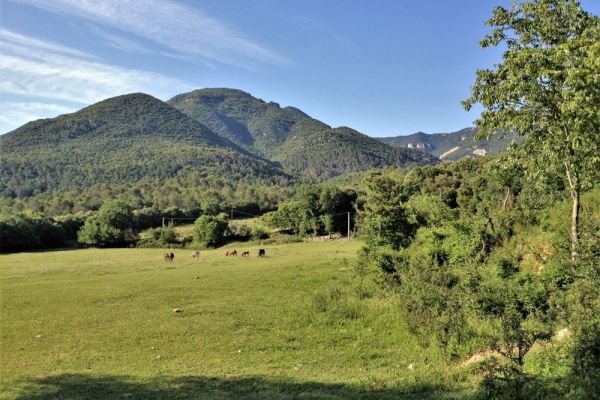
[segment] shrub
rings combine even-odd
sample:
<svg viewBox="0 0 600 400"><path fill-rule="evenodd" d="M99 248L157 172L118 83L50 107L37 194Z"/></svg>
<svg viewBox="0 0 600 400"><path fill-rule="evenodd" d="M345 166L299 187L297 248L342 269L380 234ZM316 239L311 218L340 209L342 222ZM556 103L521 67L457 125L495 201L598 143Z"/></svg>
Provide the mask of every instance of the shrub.
<svg viewBox="0 0 600 400"><path fill-rule="evenodd" d="M219 216L203 215L201 216L195 221L193 229L193 236L194 240L206 246L214 247L222 243L226 233L228 226L227 218L225 214L220 214Z"/></svg>
<svg viewBox="0 0 600 400"><path fill-rule="evenodd" d="M52 219L43 217L35 214L16 214L16 215L0 219L0 252L9 252L47 248L59 247L64 245L65 233L63 227Z"/></svg>
<svg viewBox="0 0 600 400"><path fill-rule="evenodd" d="M263 240L269 238L269 233L263 228L259 226L253 226L251 230L251 239L254 240Z"/></svg>
<svg viewBox="0 0 600 400"><path fill-rule="evenodd" d="M95 246L114 246L126 244L135 240L133 233L133 227L134 223L133 216L131 209L126 203L119 201L113 201L103 205L97 213L87 218L85 223L78 233L78 240L82 243Z"/></svg>

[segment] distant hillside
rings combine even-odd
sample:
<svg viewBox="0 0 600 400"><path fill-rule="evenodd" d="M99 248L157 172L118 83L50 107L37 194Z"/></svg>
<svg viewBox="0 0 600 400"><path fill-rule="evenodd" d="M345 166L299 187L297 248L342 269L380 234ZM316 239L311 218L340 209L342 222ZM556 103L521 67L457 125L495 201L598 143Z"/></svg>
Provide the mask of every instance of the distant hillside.
<svg viewBox="0 0 600 400"><path fill-rule="evenodd" d="M436 162L436 158L422 152L410 149L392 148L349 128L333 128L309 116L297 108L291 107L281 108L278 103L265 102L239 90L215 88L217 89L202 89L176 96L167 102L225 138L256 154L281 163L287 172L311 178L324 179L348 172L358 171L385 166L399 166Z"/></svg>
<svg viewBox="0 0 600 400"><path fill-rule="evenodd" d="M287 181L288 177L272 163L256 157L165 103L148 95L138 93L108 99L71 114L31 122L0 137L0 194L9 197L25 197L50 190L69 190L88 186L97 183L123 183L134 182L144 177L160 179L184 175L191 172L222 177L229 177L233 180L273 182Z"/></svg>
<svg viewBox="0 0 600 400"><path fill-rule="evenodd" d="M519 141L522 139L513 134L509 134L505 137L501 139L495 137L489 140L482 140L476 141L475 136L477 132L477 128L466 128L459 131L450 133L444 133L428 134L420 132L411 135L391 137L377 138L382 142L395 147L416 149L427 152L436 156L443 160L457 160L464 157L473 157L491 155L504 151L513 139Z"/></svg>
<svg viewBox="0 0 600 400"><path fill-rule="evenodd" d="M223 181L231 188L237 183L258 184L287 184L297 179L325 179L347 173L389 166L394 167L437 162L437 157L414 149L394 148L347 127L333 128L310 117L299 109L265 102L239 90L227 89L202 89L174 97L167 103L146 94L134 93L104 100L71 114L30 122L0 137L0 196L24 198L51 191L72 191L98 184L131 185L146 177L158 186L173 177L178 181L203 182L198 190L223 189Z"/></svg>

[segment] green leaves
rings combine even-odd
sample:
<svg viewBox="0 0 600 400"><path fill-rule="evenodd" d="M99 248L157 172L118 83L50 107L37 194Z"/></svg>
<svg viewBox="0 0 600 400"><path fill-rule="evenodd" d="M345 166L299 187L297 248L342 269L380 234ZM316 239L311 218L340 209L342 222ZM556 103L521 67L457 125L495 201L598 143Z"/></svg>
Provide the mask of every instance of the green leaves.
<svg viewBox="0 0 600 400"><path fill-rule="evenodd" d="M470 97L462 102L467 111L477 102L485 108L476 123L485 136L494 134L500 130L514 131L527 137L520 153L522 162L532 179L551 170L562 169L573 198L572 229L573 258L576 254L579 203L580 192L598 180L600 167L600 44L600 19L585 12L575 0L533 0L514 3L510 9L498 7L487 24L494 27L494 31L482 41L482 47L505 45L507 49L501 62L491 69L477 71L476 80Z"/></svg>
<svg viewBox="0 0 600 400"><path fill-rule="evenodd" d="M112 201L103 205L97 213L87 218L83 226L78 233L78 238L79 242L94 246L107 246L122 245L133 240L132 230L134 225L133 214L130 206L121 201Z"/></svg>
<svg viewBox="0 0 600 400"><path fill-rule="evenodd" d="M213 247L218 245L223 241L228 225L227 219L225 214L218 215L220 216L204 215L200 216L194 223L193 231L193 236L194 240L206 246Z"/></svg>

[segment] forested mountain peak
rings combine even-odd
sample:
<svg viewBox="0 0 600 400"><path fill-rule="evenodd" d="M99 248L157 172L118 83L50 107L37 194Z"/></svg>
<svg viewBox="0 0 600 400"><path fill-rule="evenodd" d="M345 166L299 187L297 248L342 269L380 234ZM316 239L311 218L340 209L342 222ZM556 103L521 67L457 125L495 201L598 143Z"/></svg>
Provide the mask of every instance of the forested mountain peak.
<svg viewBox="0 0 600 400"><path fill-rule="evenodd" d="M302 121L305 130L330 128L325 124L309 117L298 109L289 107L283 108L275 102L267 102L238 89L218 88L197 89L174 97L167 102L192 118L206 125L215 132L259 154L266 156L272 156L276 153L274 147L282 144L293 132L295 126Z"/></svg>
<svg viewBox="0 0 600 400"><path fill-rule="evenodd" d="M293 107L282 108L279 104L258 99L241 90L216 88L198 90L177 96L166 103L147 94L135 93L109 98L74 113L32 122L0 137L0 194L10 197L22 197L53 190L71 190L97 183L124 184L146 178L160 180L201 174L203 183L215 178L233 182L287 182L290 176L312 179L326 179L340 174L388 166L430 163L437 161L436 157L411 149L394 148L347 127L332 128Z"/></svg>
<svg viewBox="0 0 600 400"><path fill-rule="evenodd" d="M174 108L158 99L143 93L133 93L107 99L89 106L71 114L62 115L56 118L34 121L0 137L0 144L5 148L15 149L23 147L42 146L80 139L88 138L131 138L135 137L160 138L194 143L199 145L235 148L236 146L210 131L207 127L196 121L192 120Z"/></svg>
<svg viewBox="0 0 600 400"><path fill-rule="evenodd" d="M252 155L235 144L214 133L205 126L158 99L142 93L134 93L104 100L74 113L32 122L0 137L0 194L9 197L25 197L51 190L71 190L99 183L110 184L123 184L136 182L143 178L153 179L158 182L175 177L182 179L192 175L199 176L202 182L211 182L215 179L236 182L285 182L289 178L275 164Z"/></svg>
<svg viewBox="0 0 600 400"><path fill-rule="evenodd" d="M280 162L288 172L318 179L328 178L343 173L384 166L400 166L410 163L426 163L435 162L438 158L410 149L394 149L354 130L346 127L334 128L309 116L298 108L290 106L282 107L276 102L266 102L247 93L236 89L210 88L197 90L176 96L167 102L192 118L204 124L217 133L231 140L255 154Z"/></svg>

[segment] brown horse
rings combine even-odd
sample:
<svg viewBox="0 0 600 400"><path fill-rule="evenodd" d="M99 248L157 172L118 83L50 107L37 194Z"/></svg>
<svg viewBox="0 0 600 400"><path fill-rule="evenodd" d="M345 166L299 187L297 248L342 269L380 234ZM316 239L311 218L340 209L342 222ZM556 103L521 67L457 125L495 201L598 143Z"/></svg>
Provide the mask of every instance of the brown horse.
<svg viewBox="0 0 600 400"><path fill-rule="evenodd" d="M249 251L245 251L240 255L243 257L248 257L250 256L250 252Z"/></svg>
<svg viewBox="0 0 600 400"><path fill-rule="evenodd" d="M174 254L172 253L165 253L164 256L164 261L167 262L172 262L174 258Z"/></svg>
<svg viewBox="0 0 600 400"><path fill-rule="evenodd" d="M230 250L227 250L225 254L227 256L237 256L237 251L234 249Z"/></svg>
<svg viewBox="0 0 600 400"><path fill-rule="evenodd" d="M258 257L262 257L266 256L266 254L265 249L259 249L258 256Z"/></svg>

